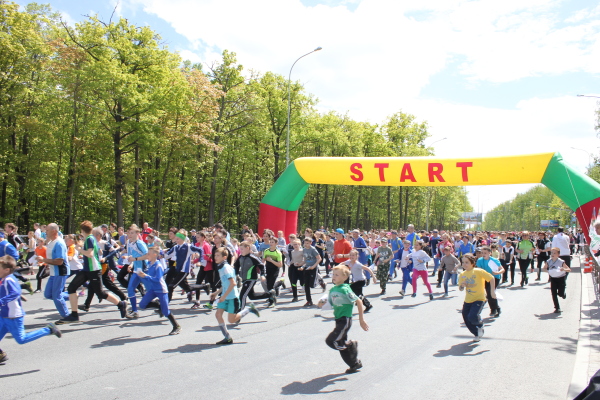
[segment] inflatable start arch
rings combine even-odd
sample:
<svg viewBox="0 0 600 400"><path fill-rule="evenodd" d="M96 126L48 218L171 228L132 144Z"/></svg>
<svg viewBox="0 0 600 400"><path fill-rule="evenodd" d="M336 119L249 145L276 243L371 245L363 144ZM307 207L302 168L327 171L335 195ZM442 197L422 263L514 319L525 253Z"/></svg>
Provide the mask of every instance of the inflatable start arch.
<svg viewBox="0 0 600 400"><path fill-rule="evenodd" d="M318 184L380 186L455 186L542 183L551 190L572 209L576 211L577 218L589 242L588 231L592 216L600 206L600 185L589 177L578 172L564 162L560 153L543 153L530 155L484 158L441 159L436 157L367 157L357 158L335 157L312 157L300 158L292 162L263 198L260 205L258 233L267 228L276 232L281 229L287 235L297 232L298 209L311 183ZM509 168L512 173L504 173Z"/></svg>

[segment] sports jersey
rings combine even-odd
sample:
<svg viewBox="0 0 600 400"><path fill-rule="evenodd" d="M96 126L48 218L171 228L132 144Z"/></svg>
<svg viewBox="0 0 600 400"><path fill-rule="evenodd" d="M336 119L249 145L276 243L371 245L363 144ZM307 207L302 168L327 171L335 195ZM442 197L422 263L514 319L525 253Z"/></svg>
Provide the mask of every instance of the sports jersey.
<svg viewBox="0 0 600 400"><path fill-rule="evenodd" d="M234 299L239 297L239 294L237 286L235 283L235 272L233 268L227 263L223 263L221 269L220 267L218 271L222 286L222 293L224 294L229 289L230 283L229 279L232 278L234 279L234 283L233 288L225 300L229 300Z"/></svg>
<svg viewBox="0 0 600 400"><path fill-rule="evenodd" d="M92 256L93 257L83 256L83 269L86 271L97 271L101 269L99 258L99 251L96 240L93 235L90 234L85 240L83 249L86 250L93 249Z"/></svg>
<svg viewBox="0 0 600 400"><path fill-rule="evenodd" d="M489 282L493 277L490 273L478 268L474 268L470 271L463 271L459 276L459 284L466 282L467 285L465 289L466 293L464 303L472 303L476 301L486 301L485 282Z"/></svg>
<svg viewBox="0 0 600 400"><path fill-rule="evenodd" d="M82 269L82 265L80 260L79 258L79 254L76 249L74 244L70 246L69 246L67 250L67 256L72 258L69 262L69 266L71 271L77 271Z"/></svg>
<svg viewBox="0 0 600 400"><path fill-rule="evenodd" d="M234 266L235 272L241 277L243 281L250 280L257 280L262 266L263 265L259 258L251 253L247 255L242 255L235 261Z"/></svg>
<svg viewBox="0 0 600 400"><path fill-rule="evenodd" d="M358 252L358 261L362 263L362 264L366 264L367 262L367 246L363 238L359 237L353 240L353 242L354 250L355 248Z"/></svg>
<svg viewBox="0 0 600 400"><path fill-rule="evenodd" d="M22 307L21 300L21 287L12 274L4 278L0 283L0 317L5 318L16 318L23 317L25 313Z"/></svg>
<svg viewBox="0 0 600 400"><path fill-rule="evenodd" d="M0 243L0 257L4 256L5 255L9 255L16 259L17 260L19 259L19 255L15 247L7 241L3 239Z"/></svg>
<svg viewBox="0 0 600 400"><path fill-rule="evenodd" d="M553 278L558 278L566 276L566 272L561 270L561 269L564 265L564 260L558 258L554 261L552 258L547 261L548 267L548 271L549 275Z"/></svg>
<svg viewBox="0 0 600 400"><path fill-rule="evenodd" d="M352 249L351 243L346 240L346 239L342 239L340 240L336 240L334 243L334 253L335 255L342 254L349 254L349 253ZM348 260L350 258L346 257L338 257L334 258L334 263L341 263Z"/></svg>
<svg viewBox="0 0 600 400"><path fill-rule="evenodd" d="M140 257L148 253L148 249L146 244L140 239L136 240L138 241L132 242L128 241L127 246L127 254L135 258ZM133 262L133 271L140 269L144 270L147 264L146 260L139 260Z"/></svg>
<svg viewBox="0 0 600 400"><path fill-rule="evenodd" d="M501 264L499 260L493 257L491 257L487 260L486 261L484 257L480 257L477 261L475 266L481 269L482 269L491 274L493 274L498 271ZM496 279L500 279L502 275L498 274L493 275Z"/></svg>
<svg viewBox="0 0 600 400"><path fill-rule="evenodd" d="M57 237L56 239L48 242L46 248L46 257L43 258L52 259L62 259L63 263L59 265L54 265L48 264L50 271L50 276L65 276L69 275L70 270L68 261L67 252L67 247L63 239Z"/></svg>
<svg viewBox="0 0 600 400"><path fill-rule="evenodd" d="M413 250L411 249L406 250L402 247L399 251L395 252L394 259L394 260L398 260L400 261L396 264L402 268L412 267L412 264L409 264L408 259L405 258L408 256L410 260L410 256L413 252Z"/></svg>
<svg viewBox="0 0 600 400"><path fill-rule="evenodd" d="M530 252L534 247L533 243L528 239L520 241L517 245L517 249L523 251L523 253L517 254L517 258L518 257L522 259L528 259L529 257Z"/></svg>
<svg viewBox="0 0 600 400"><path fill-rule="evenodd" d="M152 290L156 293L168 293L167 285L164 279L164 269L160 261L158 260L149 265L146 272L146 277L142 278L142 280L148 290Z"/></svg>
<svg viewBox="0 0 600 400"><path fill-rule="evenodd" d="M331 288L329 293L328 300L334 311L334 317L337 319L344 317L352 318L353 305L359 299L348 284L340 284Z"/></svg>
<svg viewBox="0 0 600 400"><path fill-rule="evenodd" d="M302 249L304 257L304 261L305 267L311 267L315 264L317 260L317 256L319 256L318 252L315 248L311 246L312 247L308 248L303 247Z"/></svg>
<svg viewBox="0 0 600 400"><path fill-rule="evenodd" d="M192 253L198 253L202 257L203 253L203 249L192 245L188 243L183 243L183 244L175 246L168 251L166 255L175 255L176 259L176 268L178 272L190 273L191 257Z"/></svg>

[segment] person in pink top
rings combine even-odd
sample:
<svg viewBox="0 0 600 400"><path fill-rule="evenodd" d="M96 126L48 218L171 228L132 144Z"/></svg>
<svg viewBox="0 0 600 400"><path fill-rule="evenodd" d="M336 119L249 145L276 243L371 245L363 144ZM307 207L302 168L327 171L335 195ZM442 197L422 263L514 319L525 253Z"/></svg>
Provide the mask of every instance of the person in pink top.
<svg viewBox="0 0 600 400"><path fill-rule="evenodd" d="M196 234L197 241L196 246L203 249L202 259L200 261L201 267L196 280L196 285L200 285L204 281L205 284L209 285L212 292L216 290L215 286L213 265L211 256L212 252L212 246L208 241L204 232L200 232ZM196 290L196 300L192 308L199 308L200 304L200 290Z"/></svg>

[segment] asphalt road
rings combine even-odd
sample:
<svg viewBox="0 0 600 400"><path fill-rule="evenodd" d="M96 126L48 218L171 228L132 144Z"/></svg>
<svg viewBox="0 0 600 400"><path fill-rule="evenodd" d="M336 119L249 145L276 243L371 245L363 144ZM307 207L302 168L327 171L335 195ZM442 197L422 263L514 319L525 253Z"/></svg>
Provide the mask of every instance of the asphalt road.
<svg viewBox="0 0 600 400"><path fill-rule="evenodd" d="M568 277L567 299L562 301L563 315L554 314L547 276L525 288L500 288L502 315L495 321L487 318L488 307L482 312L486 322L485 337L477 344L464 326L460 312L464 295L452 286L449 298L441 298L443 289L433 289L436 297L433 301L422 295L425 286L418 286L419 296L402 298L398 294L399 282L389 284L387 296L379 297L379 285L372 284L365 290L375 307L366 316L370 332L362 332L356 318L349 337L359 341L359 355L365 367L357 374L344 375L346 367L337 352L327 347L323 340L334 327L332 311L301 308L303 302L290 304L291 294L283 294L276 309L264 309L259 319L250 313L239 326L229 328L235 344L222 347L213 344L222 338L212 312L191 310L183 297L177 294L172 308L184 330L177 336L168 336L170 324L150 311L144 311L138 321L121 320L114 305L94 304L90 313L82 314L80 323L63 327L62 339L50 336L20 347L9 335L2 342L0 347L9 354L9 360L0 367L0 399L68 399L72 398L113 399L168 399L180 397L231 399L273 399L319 394L318 398L337 399L389 399L408 398L431 399L565 399L574 365L579 325L581 280L578 267ZM59 318L52 302L35 293L26 304L26 329L36 328Z"/></svg>

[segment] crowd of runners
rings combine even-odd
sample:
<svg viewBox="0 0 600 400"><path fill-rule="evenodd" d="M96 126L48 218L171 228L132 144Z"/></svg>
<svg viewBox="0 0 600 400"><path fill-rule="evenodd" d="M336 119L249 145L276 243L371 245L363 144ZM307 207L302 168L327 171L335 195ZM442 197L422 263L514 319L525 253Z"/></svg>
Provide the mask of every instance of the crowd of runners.
<svg viewBox="0 0 600 400"><path fill-rule="evenodd" d="M435 300L432 284L443 290L442 296L448 296L450 284L466 291L462 314L466 326L478 342L484 333L480 315L485 304L489 304L491 318L498 318L501 314L496 287L517 285L526 288L530 279L549 281L555 313L561 313L559 298L566 299L566 283L573 255L586 245L582 232L565 232L561 227L555 232L474 232L418 231L411 225L404 231L322 229L288 235L267 230L258 235L245 225L239 235L226 231L221 224L197 231L172 227L164 239L145 222L142 227L132 225L125 229L114 224L95 226L88 220L80 224L78 234L63 234L57 224L37 225L24 237L17 234L18 228L10 223L0 230L0 340L9 332L20 345L50 334L61 337L60 325L83 321L95 298L112 303L122 319L138 319L140 311L151 307L159 317L168 319L172 327L169 335L177 335L182 329L171 310L173 296L182 296L192 309L213 310L223 337L219 345L234 343L225 323L235 324L250 313L259 316L260 301L264 301L264 307L276 307L284 291L290 291L289 302L298 302L303 297L304 307L313 307L314 289L325 291L330 283L329 294L320 294L316 306L333 308L336 326L325 341L330 347L339 351L351 374L361 368L355 341L348 340L347 336L352 322L353 306L357 305L361 328L369 330L363 316L374 306L363 294L363 289L371 283L379 285L381 297L388 294L389 282L399 282L399 296L417 296L419 278L431 301ZM44 298L52 300L61 318L46 327L26 333L23 325L25 293L32 295L43 290ZM0 349L0 362L6 361L7 354ZM517 265L520 273L516 282Z"/></svg>

